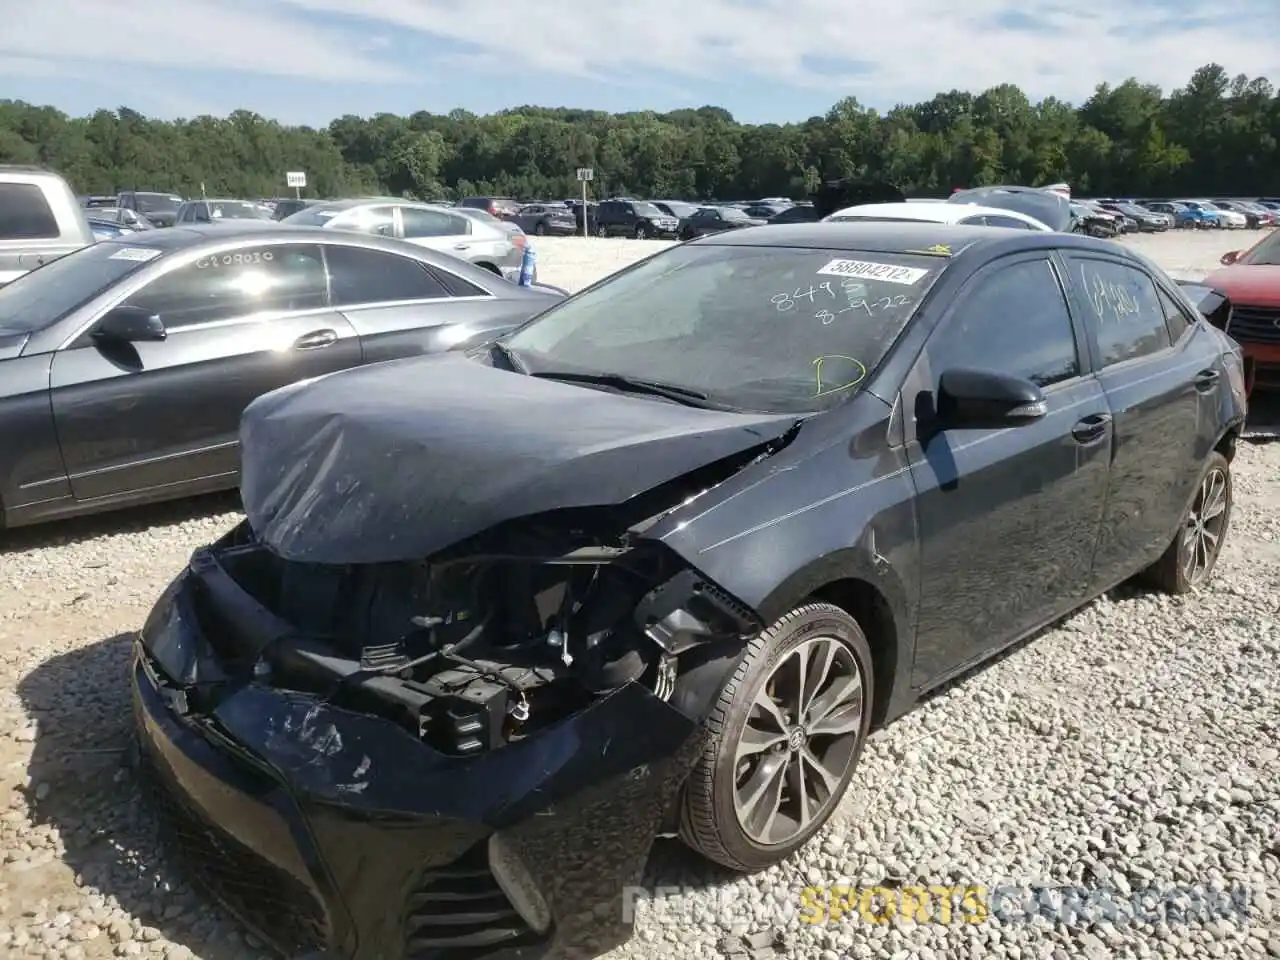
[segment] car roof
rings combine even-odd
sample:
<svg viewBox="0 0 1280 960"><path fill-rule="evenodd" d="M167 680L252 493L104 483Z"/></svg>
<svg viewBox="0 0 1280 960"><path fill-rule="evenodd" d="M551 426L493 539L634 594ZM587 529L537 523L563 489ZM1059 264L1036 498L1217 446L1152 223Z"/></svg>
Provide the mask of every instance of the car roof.
<svg viewBox="0 0 1280 960"><path fill-rule="evenodd" d="M942 203L893 202L889 203L865 204L845 208L830 214L829 218L857 216L868 217L879 216L900 218L906 220L945 223L954 223L971 216L1001 216L1044 227L1039 221L1018 211L975 204L942 202Z"/></svg>
<svg viewBox="0 0 1280 960"><path fill-rule="evenodd" d="M329 242L334 241L334 232L321 227L309 227L283 224L274 221L256 220L236 220L210 224L184 224L160 230L140 232L130 235L128 246L155 249L168 253L198 246L205 243L220 243L234 239L239 232L257 239L266 237L271 239L282 238L302 241L309 238Z"/></svg>
<svg viewBox="0 0 1280 960"><path fill-rule="evenodd" d="M1133 248L1081 234L930 222L865 221L773 224L708 235L689 241L684 245L768 247L898 254L928 251L936 247L949 248L951 258L958 258L962 252L986 250L992 254L1041 249L1058 249L1103 252L1146 264L1147 259L1135 253Z"/></svg>

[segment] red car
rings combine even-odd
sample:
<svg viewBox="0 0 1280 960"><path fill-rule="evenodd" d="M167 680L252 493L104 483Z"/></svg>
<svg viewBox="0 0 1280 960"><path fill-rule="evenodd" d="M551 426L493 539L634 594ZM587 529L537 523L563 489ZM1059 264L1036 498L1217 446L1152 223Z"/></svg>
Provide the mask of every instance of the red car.
<svg viewBox="0 0 1280 960"><path fill-rule="evenodd" d="M1205 283L1222 291L1231 301L1231 311L1226 332L1242 346L1245 359L1246 390L1250 392L1255 388L1280 392L1280 229L1269 233L1247 251L1233 251L1223 255L1220 262L1225 266L1206 278Z"/></svg>

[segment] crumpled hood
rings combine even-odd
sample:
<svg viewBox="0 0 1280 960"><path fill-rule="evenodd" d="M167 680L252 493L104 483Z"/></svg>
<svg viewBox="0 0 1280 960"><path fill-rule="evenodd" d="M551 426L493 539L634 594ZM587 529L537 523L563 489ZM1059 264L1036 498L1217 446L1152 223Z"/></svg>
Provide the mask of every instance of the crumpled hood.
<svg viewBox="0 0 1280 960"><path fill-rule="evenodd" d="M241 420L241 493L248 520L257 536L285 559L329 564L391 562L423 558L506 520L556 509L620 503L699 467L782 437L798 417L712 411L515 374L454 353L379 364L296 384L261 397L249 406Z"/></svg>

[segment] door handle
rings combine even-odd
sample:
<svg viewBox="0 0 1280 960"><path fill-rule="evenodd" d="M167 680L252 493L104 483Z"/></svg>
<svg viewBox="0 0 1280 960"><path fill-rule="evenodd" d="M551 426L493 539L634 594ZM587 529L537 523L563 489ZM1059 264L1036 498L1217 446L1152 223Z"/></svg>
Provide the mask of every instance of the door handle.
<svg viewBox="0 0 1280 960"><path fill-rule="evenodd" d="M1195 388L1199 391L1206 392L1216 386L1220 379L1221 375L1219 371L1211 368L1199 372L1194 379Z"/></svg>
<svg viewBox="0 0 1280 960"><path fill-rule="evenodd" d="M464 243L454 245L453 249L458 250L464 250L469 249L470 244Z"/></svg>
<svg viewBox="0 0 1280 960"><path fill-rule="evenodd" d="M336 331L332 329L322 329L301 336L294 342L293 347L299 350L320 348L331 345L339 339Z"/></svg>
<svg viewBox="0 0 1280 960"><path fill-rule="evenodd" d="M1112 419L1111 414L1095 414L1084 418L1076 423L1071 431L1073 438L1082 444L1090 444L1102 438L1106 433Z"/></svg>

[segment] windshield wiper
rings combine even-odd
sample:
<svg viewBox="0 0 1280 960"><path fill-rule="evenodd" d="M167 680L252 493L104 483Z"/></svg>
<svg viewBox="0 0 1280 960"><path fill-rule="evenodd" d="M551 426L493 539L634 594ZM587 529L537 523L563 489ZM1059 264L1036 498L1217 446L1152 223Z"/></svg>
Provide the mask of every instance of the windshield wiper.
<svg viewBox="0 0 1280 960"><path fill-rule="evenodd" d="M550 371L537 371L530 374L535 377L614 387L621 390L655 395L691 406L714 406L710 402L707 394L690 388L613 373L585 373L555 370Z"/></svg>

